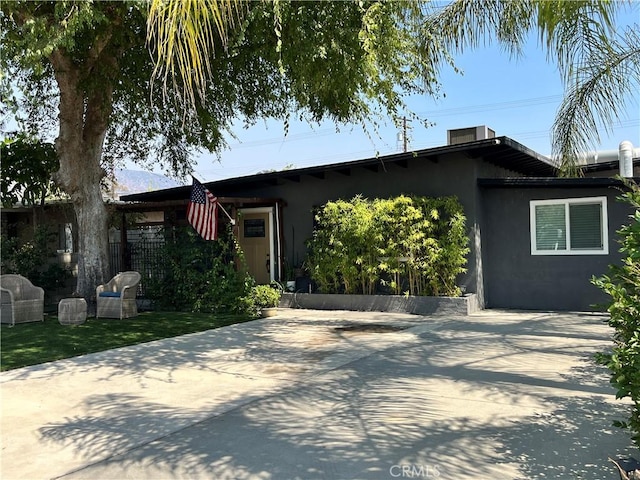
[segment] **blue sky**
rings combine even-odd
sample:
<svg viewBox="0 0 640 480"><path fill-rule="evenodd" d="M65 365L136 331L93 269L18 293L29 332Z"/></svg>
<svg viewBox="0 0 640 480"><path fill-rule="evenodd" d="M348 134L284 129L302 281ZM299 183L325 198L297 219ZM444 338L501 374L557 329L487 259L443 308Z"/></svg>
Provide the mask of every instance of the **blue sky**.
<svg viewBox="0 0 640 480"><path fill-rule="evenodd" d="M550 153L550 130L563 95L563 88L560 76L553 64L549 63L536 38L532 36L523 55L515 60L496 46L481 48L457 57L455 62L465 73L461 75L448 68L442 71L441 82L446 97L436 100L430 97L412 98L408 107L422 118L432 121L436 125L426 129L415 122L411 123L409 148L414 150L445 145L447 129L485 125L494 130L497 136L508 136L537 152L546 155ZM237 138L229 140L229 148L222 153L220 162L211 154L201 154L193 175L204 181L213 181L225 178L248 175L271 169L279 170L291 165L297 168L359 159L402 151L401 142L397 141L400 130L389 122L380 128L379 135L371 134L371 138L358 126L340 126L340 133L336 133L336 126L331 123L312 126L302 123L292 123L286 137L282 122L268 121L246 130L240 127L235 130ZM636 146L640 146L640 109L637 98L632 101L610 136L603 132L598 150L617 149L620 141L629 140ZM620 20L626 23L637 23L640 16L640 3L636 1Z"/></svg>

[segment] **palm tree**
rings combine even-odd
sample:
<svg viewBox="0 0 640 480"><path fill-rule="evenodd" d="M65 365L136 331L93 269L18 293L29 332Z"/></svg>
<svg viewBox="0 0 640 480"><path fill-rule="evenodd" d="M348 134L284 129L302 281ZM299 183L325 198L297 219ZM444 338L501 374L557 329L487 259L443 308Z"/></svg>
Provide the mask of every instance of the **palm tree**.
<svg viewBox="0 0 640 480"><path fill-rule="evenodd" d="M557 158L564 174L575 175L581 173L576 167L576 160L591 147L596 149L600 139L601 127L609 133L614 122L637 91L640 77L640 41L638 24L629 27L621 34L616 31L614 21L616 11L633 2L616 2L584 0L575 1L519 0L476 2L472 0L455 0L432 18L431 30L442 32L444 50L460 51L476 46L479 41L494 37L514 55L518 55L528 33L537 30L541 43L547 50L548 58L557 64L565 85L566 93L552 128L552 157Z"/></svg>
<svg viewBox="0 0 640 480"><path fill-rule="evenodd" d="M407 0L397 7L405 11L396 27L403 30L432 67L431 75L420 75L430 91L437 88L438 69L444 62L454 65L453 54L496 40L514 56L521 54L523 46L530 32L537 32L550 60L556 63L566 85L567 93L553 125L553 157L560 157L563 165L571 166L580 152L599 141L599 123L607 132L636 89L640 73L638 25L630 26L622 36L615 33L614 15L626 2L613 2L605 0L492 0L488 1L455 0L440 9L420 0ZM229 31L240 26L244 14L252 4L241 0L151 0L148 37L155 50L157 62L156 72L167 80L177 75L184 86L184 98L188 107L195 108L197 95L202 98L210 67L208 60L216 45L225 46ZM274 31L278 37L283 26L278 10L284 2L273 0L275 15ZM373 11L381 2L371 2L363 7ZM375 20L386 21L382 16Z"/></svg>

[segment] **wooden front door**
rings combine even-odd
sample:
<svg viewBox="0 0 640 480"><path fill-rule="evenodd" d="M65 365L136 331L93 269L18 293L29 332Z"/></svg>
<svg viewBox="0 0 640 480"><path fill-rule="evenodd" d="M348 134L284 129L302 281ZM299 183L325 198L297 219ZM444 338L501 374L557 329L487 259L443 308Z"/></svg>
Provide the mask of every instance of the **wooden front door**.
<svg viewBox="0 0 640 480"><path fill-rule="evenodd" d="M250 210L245 210L242 214L239 224L239 243L244 253L249 274L252 275L258 284L268 284L271 280L271 270L273 266L271 255L271 236L270 213L262 211L254 212Z"/></svg>

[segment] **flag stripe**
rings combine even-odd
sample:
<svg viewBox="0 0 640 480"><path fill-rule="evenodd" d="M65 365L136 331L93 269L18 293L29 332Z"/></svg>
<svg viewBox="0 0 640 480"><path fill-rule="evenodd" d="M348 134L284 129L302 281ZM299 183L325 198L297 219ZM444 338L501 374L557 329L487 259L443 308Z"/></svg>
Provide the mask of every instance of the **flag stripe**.
<svg viewBox="0 0 640 480"><path fill-rule="evenodd" d="M204 240L215 240L217 237L217 206L218 208L217 198L212 194L197 180L193 178L192 190L187 212L187 218L189 222L193 227L201 236Z"/></svg>

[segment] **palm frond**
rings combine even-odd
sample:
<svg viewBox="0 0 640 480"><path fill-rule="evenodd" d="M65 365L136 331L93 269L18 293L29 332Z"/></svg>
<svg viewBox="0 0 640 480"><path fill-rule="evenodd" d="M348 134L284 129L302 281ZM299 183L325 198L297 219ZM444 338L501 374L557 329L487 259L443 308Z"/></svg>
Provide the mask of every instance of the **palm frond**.
<svg viewBox="0 0 640 480"><path fill-rule="evenodd" d="M528 33L533 25L535 9L534 3L526 0L496 0L480 2L473 0L455 0L432 15L425 26L425 38L430 41L435 42L433 46L433 54L442 56L441 60L451 61L445 55L464 51L496 41L512 55L520 54Z"/></svg>
<svg viewBox="0 0 640 480"><path fill-rule="evenodd" d="M576 68L571 85L559 109L552 129L553 133L552 148L553 156L560 159L567 173L575 173L575 164L581 153L597 148L601 138L600 131L611 133L615 121L620 120L621 113L629 101L634 101L633 95L637 93L640 82L640 36L637 24L628 27L620 38L599 50L593 50L589 58Z"/></svg>
<svg viewBox="0 0 640 480"><path fill-rule="evenodd" d="M241 20L245 9L243 0L151 0L148 15L147 40L155 61L155 67L152 80L161 79L166 96L171 81L176 90L182 93L182 103L194 107L198 101L205 103L206 80L211 76L211 60L215 54L215 48L226 48L230 32Z"/></svg>
<svg viewBox="0 0 640 480"><path fill-rule="evenodd" d="M614 2L595 0L535 0L537 12L537 27L540 38L540 42L546 46L549 55L556 62L561 73L565 79L570 79L573 74L576 65L580 65L596 51L607 44L610 37L614 34L615 30L613 21L615 13L621 2Z"/></svg>

